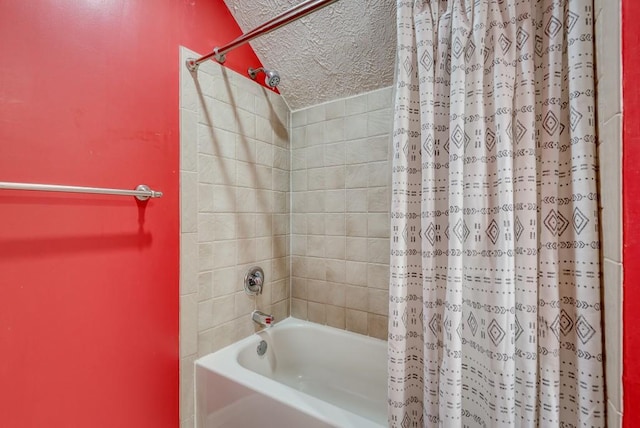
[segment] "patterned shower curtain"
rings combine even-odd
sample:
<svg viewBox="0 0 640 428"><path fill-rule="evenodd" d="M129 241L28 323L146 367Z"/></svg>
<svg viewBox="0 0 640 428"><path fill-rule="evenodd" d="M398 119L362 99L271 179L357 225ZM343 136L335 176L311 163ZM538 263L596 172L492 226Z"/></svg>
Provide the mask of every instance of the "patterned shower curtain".
<svg viewBox="0 0 640 428"><path fill-rule="evenodd" d="M398 57L394 136L389 345L389 426L397 427L604 427L605 409L601 319L597 174L594 96L593 9L592 0L398 0Z"/></svg>

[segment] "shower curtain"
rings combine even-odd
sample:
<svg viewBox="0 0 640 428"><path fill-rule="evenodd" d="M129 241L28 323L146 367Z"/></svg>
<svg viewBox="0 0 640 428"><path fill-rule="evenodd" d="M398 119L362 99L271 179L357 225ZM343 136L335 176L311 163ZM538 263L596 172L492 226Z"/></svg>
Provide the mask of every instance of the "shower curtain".
<svg viewBox="0 0 640 428"><path fill-rule="evenodd" d="M595 128L592 0L398 0L398 57L393 146L393 194L392 207L389 344L389 425L395 427L604 427L605 409L601 321L596 145Z"/></svg>

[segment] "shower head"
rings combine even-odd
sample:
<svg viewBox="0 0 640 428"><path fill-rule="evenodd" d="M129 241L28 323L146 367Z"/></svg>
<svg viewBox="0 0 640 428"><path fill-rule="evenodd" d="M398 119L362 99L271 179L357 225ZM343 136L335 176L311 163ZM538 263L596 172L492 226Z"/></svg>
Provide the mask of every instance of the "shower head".
<svg viewBox="0 0 640 428"><path fill-rule="evenodd" d="M273 70L268 70L262 67L254 69L255 68L249 68L248 71L249 76L254 80L256 79L257 75L261 71L265 73L265 84L269 87L274 89L279 85L280 81L280 76L278 72Z"/></svg>

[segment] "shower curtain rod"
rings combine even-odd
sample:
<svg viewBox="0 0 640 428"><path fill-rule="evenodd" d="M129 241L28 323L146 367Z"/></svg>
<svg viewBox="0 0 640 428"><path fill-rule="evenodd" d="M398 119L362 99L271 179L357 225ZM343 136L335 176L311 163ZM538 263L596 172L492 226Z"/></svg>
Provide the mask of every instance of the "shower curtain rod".
<svg viewBox="0 0 640 428"><path fill-rule="evenodd" d="M186 66L191 71L196 71L201 63L213 58L220 63L224 63L228 52L260 36L266 34L331 4L339 0L307 0L293 7L274 18L266 22L252 30L240 36L231 42L221 47L215 47L211 53L196 59L190 58L186 60Z"/></svg>

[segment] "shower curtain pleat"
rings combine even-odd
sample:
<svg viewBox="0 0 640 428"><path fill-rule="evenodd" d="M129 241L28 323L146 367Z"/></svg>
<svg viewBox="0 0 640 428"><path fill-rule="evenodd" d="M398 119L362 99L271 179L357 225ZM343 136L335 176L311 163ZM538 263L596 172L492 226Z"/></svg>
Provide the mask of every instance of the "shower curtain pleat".
<svg viewBox="0 0 640 428"><path fill-rule="evenodd" d="M592 0L398 0L398 58L393 147L389 345L389 425L395 427L605 427L605 408L601 318L593 43Z"/></svg>

